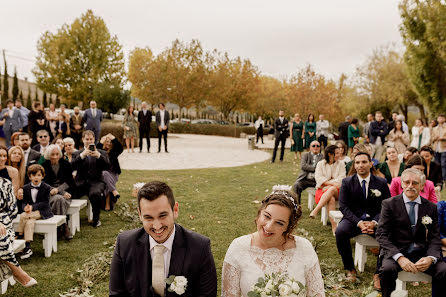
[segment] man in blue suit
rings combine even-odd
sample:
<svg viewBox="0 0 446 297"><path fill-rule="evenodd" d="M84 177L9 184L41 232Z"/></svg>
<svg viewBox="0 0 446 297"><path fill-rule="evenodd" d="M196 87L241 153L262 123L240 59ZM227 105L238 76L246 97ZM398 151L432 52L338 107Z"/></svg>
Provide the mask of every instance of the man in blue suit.
<svg viewBox="0 0 446 297"><path fill-rule="evenodd" d="M90 101L90 108L86 110L85 111L83 117L84 123L86 123L86 129L84 130L89 130L94 132L95 136L95 144L97 144L100 138L101 122L103 119L102 111L99 109L97 109L96 102L94 101Z"/></svg>
<svg viewBox="0 0 446 297"><path fill-rule="evenodd" d="M6 142L7 147L9 148L12 134L21 130L23 126L23 120L21 112L15 108L14 109L14 104L12 100L7 100L6 102L7 108L3 111L1 115L1 119L5 121L3 125L3 130L5 134Z"/></svg>
<svg viewBox="0 0 446 297"><path fill-rule="evenodd" d="M352 255L352 251L350 239L360 234L366 234L374 236L376 226L380 217L382 201L390 197L390 192L385 179L371 174L373 165L370 155L364 152L359 152L354 157L353 161L356 172L353 176L347 177L342 181L339 196L340 211L343 213L343 217L336 230L336 242L339 254L341 255L345 270L347 271L347 278L353 282L356 280L356 272ZM374 278L374 288L380 289L378 272L376 272Z"/></svg>

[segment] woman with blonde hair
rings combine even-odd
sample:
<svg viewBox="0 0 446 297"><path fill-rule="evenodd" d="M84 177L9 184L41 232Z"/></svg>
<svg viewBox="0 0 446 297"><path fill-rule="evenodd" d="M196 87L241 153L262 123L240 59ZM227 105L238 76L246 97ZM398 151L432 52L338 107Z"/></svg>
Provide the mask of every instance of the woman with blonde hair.
<svg viewBox="0 0 446 297"><path fill-rule="evenodd" d="M19 182L19 188L23 188L25 180L26 170L25 156L22 148L18 146L14 146L9 149L8 154L8 165L12 166L18 170Z"/></svg>

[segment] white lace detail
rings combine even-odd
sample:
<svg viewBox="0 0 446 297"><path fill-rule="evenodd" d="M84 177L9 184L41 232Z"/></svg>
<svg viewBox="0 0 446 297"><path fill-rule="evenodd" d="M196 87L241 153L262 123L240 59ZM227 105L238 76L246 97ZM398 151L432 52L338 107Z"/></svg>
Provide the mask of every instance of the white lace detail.
<svg viewBox="0 0 446 297"><path fill-rule="evenodd" d="M290 249L284 251L274 248L265 250L251 246L251 235L245 235L234 240L231 244L227 251L223 265L222 282L222 297L246 297L251 288L257 281L257 279L267 273L279 272L286 273L293 278L305 285L307 289L307 296L324 297L325 295L324 286L317 256L310 242L303 238L294 236L295 240L296 248Z"/></svg>

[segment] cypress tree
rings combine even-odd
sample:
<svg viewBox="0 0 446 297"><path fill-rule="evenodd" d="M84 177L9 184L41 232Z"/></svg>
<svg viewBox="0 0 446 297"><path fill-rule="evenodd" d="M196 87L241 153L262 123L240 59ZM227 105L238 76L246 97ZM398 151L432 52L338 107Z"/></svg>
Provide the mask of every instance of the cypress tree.
<svg viewBox="0 0 446 297"><path fill-rule="evenodd" d="M13 101L15 101L18 97L19 93L18 80L17 73L17 69L15 68L14 76L13 79L12 96Z"/></svg>
<svg viewBox="0 0 446 297"><path fill-rule="evenodd" d="M58 95L56 95L56 107L60 107L61 103L60 99Z"/></svg>
<svg viewBox="0 0 446 297"><path fill-rule="evenodd" d="M32 110L32 106L31 91L30 85L28 83L28 94L26 104L26 109L27 107L30 111Z"/></svg>
<svg viewBox="0 0 446 297"><path fill-rule="evenodd" d="M48 104L47 95L45 91L43 94L43 104L44 108L49 106Z"/></svg>
<svg viewBox="0 0 446 297"><path fill-rule="evenodd" d="M5 50L3 50L4 65L4 69L3 86L3 94L5 98L3 99L7 100L9 97L9 87L8 76L9 78L7 71L7 65L5 55Z"/></svg>
<svg viewBox="0 0 446 297"><path fill-rule="evenodd" d="M19 93L19 97L18 97L22 102L23 105L23 94L21 90Z"/></svg>
<svg viewBox="0 0 446 297"><path fill-rule="evenodd" d="M36 86L35 93L35 100L36 102L39 101L38 90Z"/></svg>

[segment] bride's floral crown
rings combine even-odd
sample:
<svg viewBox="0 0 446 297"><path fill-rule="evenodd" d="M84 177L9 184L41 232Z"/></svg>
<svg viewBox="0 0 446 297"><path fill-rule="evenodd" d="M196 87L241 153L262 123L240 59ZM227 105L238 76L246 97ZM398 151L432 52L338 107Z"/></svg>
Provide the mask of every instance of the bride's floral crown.
<svg viewBox="0 0 446 297"><path fill-rule="evenodd" d="M283 194L286 198L292 202L293 206L296 211L298 210L298 206L295 201L293 197L289 194L290 192L292 187L288 185L277 185L273 186L271 194Z"/></svg>

